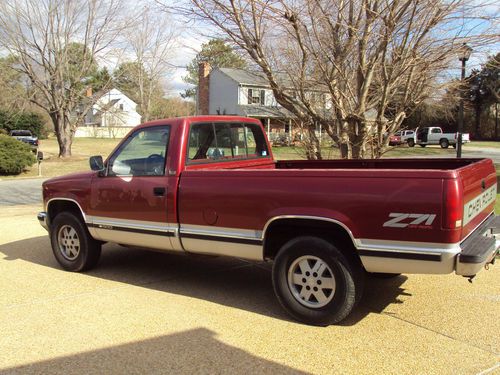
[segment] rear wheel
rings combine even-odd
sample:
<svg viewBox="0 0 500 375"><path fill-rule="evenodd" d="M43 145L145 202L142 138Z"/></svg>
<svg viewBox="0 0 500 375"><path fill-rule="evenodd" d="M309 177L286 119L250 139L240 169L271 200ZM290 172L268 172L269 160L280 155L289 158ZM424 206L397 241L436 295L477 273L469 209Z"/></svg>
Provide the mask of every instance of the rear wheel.
<svg viewBox="0 0 500 375"><path fill-rule="evenodd" d="M409 147L414 147L415 145L415 143L414 139L409 139L408 142L407 141Z"/></svg>
<svg viewBox="0 0 500 375"><path fill-rule="evenodd" d="M99 242L93 239L85 226L79 218L73 214L68 212L64 212L57 215L51 225L50 232L50 236L52 248L54 255L59 264L66 270L78 272L88 270L94 267L98 262L101 252L101 246Z"/></svg>
<svg viewBox="0 0 500 375"><path fill-rule="evenodd" d="M426 144L420 144L420 147L425 148L426 146Z"/></svg>
<svg viewBox="0 0 500 375"><path fill-rule="evenodd" d="M274 262L273 269L273 285L277 298L286 311L295 319L308 324L323 326L340 322L348 316L361 296L364 278L359 265L349 261L338 249L335 245L321 238L308 236L303 236L290 240L280 250Z"/></svg>
<svg viewBox="0 0 500 375"><path fill-rule="evenodd" d="M441 139L440 141L440 145L442 149L445 149L449 147L449 141L446 139Z"/></svg>

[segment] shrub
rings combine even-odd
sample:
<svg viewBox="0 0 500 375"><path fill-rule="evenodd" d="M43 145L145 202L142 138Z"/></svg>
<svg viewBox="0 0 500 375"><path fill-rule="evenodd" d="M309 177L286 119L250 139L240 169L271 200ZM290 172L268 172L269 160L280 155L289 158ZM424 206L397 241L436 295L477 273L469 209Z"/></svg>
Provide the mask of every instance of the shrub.
<svg viewBox="0 0 500 375"><path fill-rule="evenodd" d="M28 145L9 136L3 135L0 134L0 174L6 175L19 174L29 166L33 165L36 161L36 158Z"/></svg>
<svg viewBox="0 0 500 375"><path fill-rule="evenodd" d="M12 130L30 130L32 134L40 138L46 138L46 132L44 128L44 122L42 118L38 113L26 111L27 112L12 112L8 111L0 110L0 128L2 128L9 132Z"/></svg>

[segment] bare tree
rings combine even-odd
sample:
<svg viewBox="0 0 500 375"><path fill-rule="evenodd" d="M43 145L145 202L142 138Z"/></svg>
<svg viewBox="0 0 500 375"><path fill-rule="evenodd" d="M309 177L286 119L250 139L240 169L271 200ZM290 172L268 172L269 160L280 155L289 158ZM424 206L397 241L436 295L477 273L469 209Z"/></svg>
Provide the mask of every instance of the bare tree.
<svg viewBox="0 0 500 375"><path fill-rule="evenodd" d="M166 75L172 72L173 67L170 62L175 55L178 44L178 39L180 31L179 27L173 23L171 19L162 12L158 12L157 8L145 5L132 26L126 34L126 39L133 54L133 63L137 67L128 79L133 79L132 85L138 90L134 95L137 99L144 122L151 118L151 112L152 102L155 97L164 96L164 88Z"/></svg>
<svg viewBox="0 0 500 375"><path fill-rule="evenodd" d="M59 145L59 157L71 157L71 149L74 133L79 122L93 104L91 98L84 101L87 80L97 67L96 57L103 53L120 35L126 22L120 17L122 6L119 0L13 0L0 2L0 46L18 59L17 70L26 75L30 83L31 93L30 100L49 114L54 126Z"/></svg>
<svg viewBox="0 0 500 375"><path fill-rule="evenodd" d="M320 145L312 130L319 123L340 147L343 157L380 157L388 144L387 135L397 130L408 112L424 100L439 84L439 74L449 66L450 59L456 59L455 50L463 41L484 42L494 40L496 34L474 24L469 30L464 25L464 14L473 14L471 10L481 4L474 0L454 0L446 1L424 0L242 0L190 0L190 7L177 7L186 15L209 22L246 52L265 75L279 104L289 110L304 124L309 127L308 158L321 158ZM328 106L318 105L317 94L323 94ZM371 154L367 150L367 144L371 144Z"/></svg>

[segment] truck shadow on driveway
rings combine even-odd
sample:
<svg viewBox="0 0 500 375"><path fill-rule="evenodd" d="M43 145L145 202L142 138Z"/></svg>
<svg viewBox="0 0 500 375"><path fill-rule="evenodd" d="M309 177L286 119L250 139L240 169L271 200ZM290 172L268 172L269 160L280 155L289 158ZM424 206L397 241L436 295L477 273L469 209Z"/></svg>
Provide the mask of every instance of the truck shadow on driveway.
<svg viewBox="0 0 500 375"><path fill-rule="evenodd" d="M239 373L300 374L308 373L258 357L241 349L226 344L218 340L215 333L205 328L195 329L149 339L51 359L0 370L0 374L24 373L35 374L90 374L98 372L104 374L124 373L145 374L163 373L184 374L197 373L214 374L224 372L239 374Z"/></svg>
<svg viewBox="0 0 500 375"><path fill-rule="evenodd" d="M96 268L84 274L89 276L186 296L240 309L279 319L290 320L275 298L272 286L270 263L255 263L233 258L159 253L137 249L131 249L112 244L104 245L100 262ZM403 284L408 278L404 275L388 279L377 279L367 275L364 294L359 304L343 325L354 325L370 313L382 313L389 304L403 303L399 296L412 296L404 291ZM53 257L48 237L42 236L0 245L0 252L6 255L0 261L11 261L19 259L64 272ZM22 275L22 268L18 271Z"/></svg>

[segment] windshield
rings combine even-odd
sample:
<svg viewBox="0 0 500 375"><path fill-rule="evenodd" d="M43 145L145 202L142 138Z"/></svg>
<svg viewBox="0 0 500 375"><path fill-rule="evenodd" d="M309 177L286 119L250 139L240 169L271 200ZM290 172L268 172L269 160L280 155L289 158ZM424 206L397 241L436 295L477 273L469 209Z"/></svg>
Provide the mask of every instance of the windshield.
<svg viewBox="0 0 500 375"><path fill-rule="evenodd" d="M11 131L11 135L14 136L32 136L31 132L26 130L18 130L16 131Z"/></svg>

